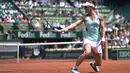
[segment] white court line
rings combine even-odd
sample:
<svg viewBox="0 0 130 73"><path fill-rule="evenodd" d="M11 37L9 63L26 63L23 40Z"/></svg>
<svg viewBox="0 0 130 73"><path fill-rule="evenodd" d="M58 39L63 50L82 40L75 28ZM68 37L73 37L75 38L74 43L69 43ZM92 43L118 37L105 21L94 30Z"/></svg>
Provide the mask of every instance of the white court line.
<svg viewBox="0 0 130 73"><path fill-rule="evenodd" d="M12 70L0 69L0 71L10 71Z"/></svg>

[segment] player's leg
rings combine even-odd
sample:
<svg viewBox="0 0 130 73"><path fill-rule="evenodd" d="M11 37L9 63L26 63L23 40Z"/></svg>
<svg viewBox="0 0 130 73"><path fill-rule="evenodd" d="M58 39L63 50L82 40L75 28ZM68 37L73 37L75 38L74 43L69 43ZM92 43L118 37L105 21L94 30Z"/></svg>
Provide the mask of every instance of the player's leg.
<svg viewBox="0 0 130 73"><path fill-rule="evenodd" d="M101 66L102 62L102 53L97 53L93 51L92 51L95 61L95 66Z"/></svg>
<svg viewBox="0 0 130 73"><path fill-rule="evenodd" d="M83 61L91 52L91 45L89 44L85 44L84 47L84 52L80 55L75 64L72 68L71 71L71 73L79 73L77 70L79 66Z"/></svg>
<svg viewBox="0 0 130 73"><path fill-rule="evenodd" d="M102 62L102 53L98 53L93 50L92 49L92 53L94 57L95 61L96 62L90 62L90 66L97 72L99 72L100 71L98 67L99 66L101 66Z"/></svg>
<svg viewBox="0 0 130 73"><path fill-rule="evenodd" d="M79 66L82 62L91 52L91 45L90 44L86 44L84 47L84 52L81 54L76 62L76 65Z"/></svg>

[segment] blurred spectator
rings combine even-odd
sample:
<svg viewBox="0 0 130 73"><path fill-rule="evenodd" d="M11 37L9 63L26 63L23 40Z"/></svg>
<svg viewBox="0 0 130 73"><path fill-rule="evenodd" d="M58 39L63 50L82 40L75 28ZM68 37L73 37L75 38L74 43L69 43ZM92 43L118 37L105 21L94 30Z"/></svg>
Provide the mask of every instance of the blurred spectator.
<svg viewBox="0 0 130 73"><path fill-rule="evenodd" d="M60 27L60 24L55 22L53 22L51 23L53 27L58 28Z"/></svg>
<svg viewBox="0 0 130 73"><path fill-rule="evenodd" d="M27 1L26 1L24 5L31 8L34 7L32 5L33 1L31 0Z"/></svg>
<svg viewBox="0 0 130 73"><path fill-rule="evenodd" d="M22 23L27 23L28 22L26 18L27 17L23 17L22 19Z"/></svg>
<svg viewBox="0 0 130 73"><path fill-rule="evenodd" d="M41 23L40 22L41 19L40 18L36 18L36 20L34 20L33 25L35 30L43 30L43 27Z"/></svg>
<svg viewBox="0 0 130 73"><path fill-rule="evenodd" d="M54 49L58 49L58 45L56 44L54 44Z"/></svg>
<svg viewBox="0 0 130 73"><path fill-rule="evenodd" d="M24 0L20 0L19 5L20 8L23 8L24 4Z"/></svg>
<svg viewBox="0 0 130 73"><path fill-rule="evenodd" d="M4 21L6 22L10 22L9 19L9 17L7 16L5 16Z"/></svg>
<svg viewBox="0 0 130 73"><path fill-rule="evenodd" d="M39 0L34 0L33 5L33 7L35 7L39 6Z"/></svg>
<svg viewBox="0 0 130 73"><path fill-rule="evenodd" d="M17 14L14 15L16 16L11 18L14 19L16 24L18 24L22 22L22 19L21 21L22 17L21 19L20 16Z"/></svg>
<svg viewBox="0 0 130 73"><path fill-rule="evenodd" d="M122 30L120 30L118 31L119 41L122 46L123 45L124 35Z"/></svg>
<svg viewBox="0 0 130 73"><path fill-rule="evenodd" d="M0 22L1 24L2 20L0 17Z"/></svg>
<svg viewBox="0 0 130 73"><path fill-rule="evenodd" d="M111 32L113 30L109 27L105 27L105 31L107 32Z"/></svg>
<svg viewBox="0 0 130 73"><path fill-rule="evenodd" d="M125 36L123 41L123 45L127 47L129 44L129 40L127 36Z"/></svg>
<svg viewBox="0 0 130 73"><path fill-rule="evenodd" d="M106 33L106 40L110 41L111 39L111 37L110 33Z"/></svg>
<svg viewBox="0 0 130 73"><path fill-rule="evenodd" d="M78 4L80 4L79 1L75 1L74 4L75 7L82 7Z"/></svg>
<svg viewBox="0 0 130 73"><path fill-rule="evenodd" d="M128 46L129 44L129 40L128 38L129 34L129 30L128 32L125 28L123 31L124 34L123 45Z"/></svg>
<svg viewBox="0 0 130 73"><path fill-rule="evenodd" d="M9 35L8 31L4 33L4 38L5 40L9 40L10 39L10 35Z"/></svg>

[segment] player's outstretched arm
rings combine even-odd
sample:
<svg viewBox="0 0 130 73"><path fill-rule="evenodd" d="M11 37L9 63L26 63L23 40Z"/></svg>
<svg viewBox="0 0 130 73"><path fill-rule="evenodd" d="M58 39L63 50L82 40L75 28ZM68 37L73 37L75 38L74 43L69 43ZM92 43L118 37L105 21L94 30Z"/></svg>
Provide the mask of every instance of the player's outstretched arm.
<svg viewBox="0 0 130 73"><path fill-rule="evenodd" d="M85 19L82 15L82 17L74 23L71 24L67 27L57 31L58 32L62 33L63 32L67 32L67 31L72 29L81 24L82 24L82 21L83 23Z"/></svg>

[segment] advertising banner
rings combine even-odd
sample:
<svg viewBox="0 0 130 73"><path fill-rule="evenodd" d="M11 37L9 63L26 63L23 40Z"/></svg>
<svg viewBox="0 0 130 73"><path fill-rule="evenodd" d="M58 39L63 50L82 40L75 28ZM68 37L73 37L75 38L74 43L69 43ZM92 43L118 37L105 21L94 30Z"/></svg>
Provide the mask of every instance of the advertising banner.
<svg viewBox="0 0 130 73"><path fill-rule="evenodd" d="M130 59L130 49L126 49L122 48L124 49L116 49L112 50L112 59Z"/></svg>
<svg viewBox="0 0 130 73"><path fill-rule="evenodd" d="M17 37L20 38L33 38L31 39L36 38L73 38L80 37L81 39L82 35L82 31L72 31L61 34L53 31L13 31L14 35L15 33Z"/></svg>
<svg viewBox="0 0 130 73"><path fill-rule="evenodd" d="M117 51L118 55L117 53L118 56L118 59L130 59L130 49L126 49L128 50L119 50Z"/></svg>

